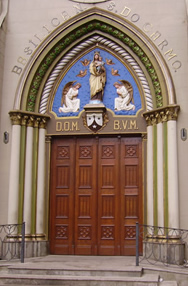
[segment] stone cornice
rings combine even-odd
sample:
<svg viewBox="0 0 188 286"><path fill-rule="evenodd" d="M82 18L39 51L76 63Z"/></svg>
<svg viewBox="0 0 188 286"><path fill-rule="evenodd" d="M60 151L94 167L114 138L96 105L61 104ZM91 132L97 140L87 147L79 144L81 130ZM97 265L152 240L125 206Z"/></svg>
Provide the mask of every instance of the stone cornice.
<svg viewBox="0 0 188 286"><path fill-rule="evenodd" d="M10 118L12 122L12 125L18 125L30 127L42 128L45 129L46 127L47 122L50 117L51 116L36 113L23 111L18 110L14 110L9 112Z"/></svg>
<svg viewBox="0 0 188 286"><path fill-rule="evenodd" d="M156 124L166 122L172 120L177 120L179 109L180 111L180 106L178 105L170 105L163 108L160 108L147 112L146 111L143 115L146 121L147 125L147 126L151 126Z"/></svg>

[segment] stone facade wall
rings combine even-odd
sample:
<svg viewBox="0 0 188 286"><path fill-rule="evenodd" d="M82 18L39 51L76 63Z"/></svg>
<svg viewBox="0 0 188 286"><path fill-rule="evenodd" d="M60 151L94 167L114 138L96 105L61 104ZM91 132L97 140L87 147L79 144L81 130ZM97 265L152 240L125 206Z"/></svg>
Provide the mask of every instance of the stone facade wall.
<svg viewBox="0 0 188 286"><path fill-rule="evenodd" d="M5 64L5 54L6 44L7 24L8 2L8 1L4 0L6 1L1 0L0 3L0 139L0 163L0 182L1 180L0 189L0 218L1 216L0 224L6 223L8 210L7 211L8 199L8 185L9 161L10 157L9 156L9 149L7 145L3 143L4 136L4 132L7 130L6 125L7 127L7 120L9 126L9 117L7 113L8 112L4 113L4 106L6 100L7 100L3 91L4 81L4 75L6 67Z"/></svg>

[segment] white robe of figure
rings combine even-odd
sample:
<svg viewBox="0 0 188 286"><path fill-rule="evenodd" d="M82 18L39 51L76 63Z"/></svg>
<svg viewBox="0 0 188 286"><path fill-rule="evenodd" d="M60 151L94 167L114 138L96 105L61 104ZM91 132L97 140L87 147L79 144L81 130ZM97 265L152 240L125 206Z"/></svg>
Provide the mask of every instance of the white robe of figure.
<svg viewBox="0 0 188 286"><path fill-rule="evenodd" d="M116 98L115 99L115 110L119 110L117 111L124 110L129 110L133 109L134 111L135 107L135 106L129 102L130 100L130 95L128 91L124 85L121 86L116 90L118 95L120 96Z"/></svg>
<svg viewBox="0 0 188 286"><path fill-rule="evenodd" d="M80 99L77 98L78 93L78 89L76 89L70 88L66 95L65 94L65 99L66 105L62 105L64 106L59 108L59 112L77 112L79 110L80 106Z"/></svg>

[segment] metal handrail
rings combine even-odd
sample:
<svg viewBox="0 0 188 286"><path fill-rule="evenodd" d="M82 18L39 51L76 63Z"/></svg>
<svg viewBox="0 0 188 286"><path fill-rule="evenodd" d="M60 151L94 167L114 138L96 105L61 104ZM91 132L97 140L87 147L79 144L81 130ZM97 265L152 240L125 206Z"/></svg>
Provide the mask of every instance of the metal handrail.
<svg viewBox="0 0 188 286"><path fill-rule="evenodd" d="M188 266L187 255L188 234L188 230L182 229L162 227L158 226L144 225L136 223L136 266L139 266L140 263L145 261L150 264L155 265L158 263L168 266L169 265L176 265L186 267Z"/></svg>
<svg viewBox="0 0 188 286"><path fill-rule="evenodd" d="M20 259L21 263L24 263L25 242L25 222L21 223L23 224L8 224L0 225L0 258L1 260L5 260Z"/></svg>

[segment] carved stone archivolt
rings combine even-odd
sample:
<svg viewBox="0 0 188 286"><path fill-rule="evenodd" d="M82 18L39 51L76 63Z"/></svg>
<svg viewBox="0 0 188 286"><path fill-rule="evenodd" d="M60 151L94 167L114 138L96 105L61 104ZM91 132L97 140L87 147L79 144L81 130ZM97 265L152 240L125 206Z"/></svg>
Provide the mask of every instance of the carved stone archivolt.
<svg viewBox="0 0 188 286"><path fill-rule="evenodd" d="M12 121L12 125L18 125L30 127L41 128L45 129L47 125L47 122L50 117L46 115L37 114L29 112L15 111L10 111L9 113L11 121Z"/></svg>
<svg viewBox="0 0 188 286"><path fill-rule="evenodd" d="M177 120L178 114L178 113L180 109L179 105L172 105L170 106L166 106L165 108L161 108L151 111L144 113L143 115L146 121L147 125L147 126L151 126L156 124L166 122L172 120Z"/></svg>

